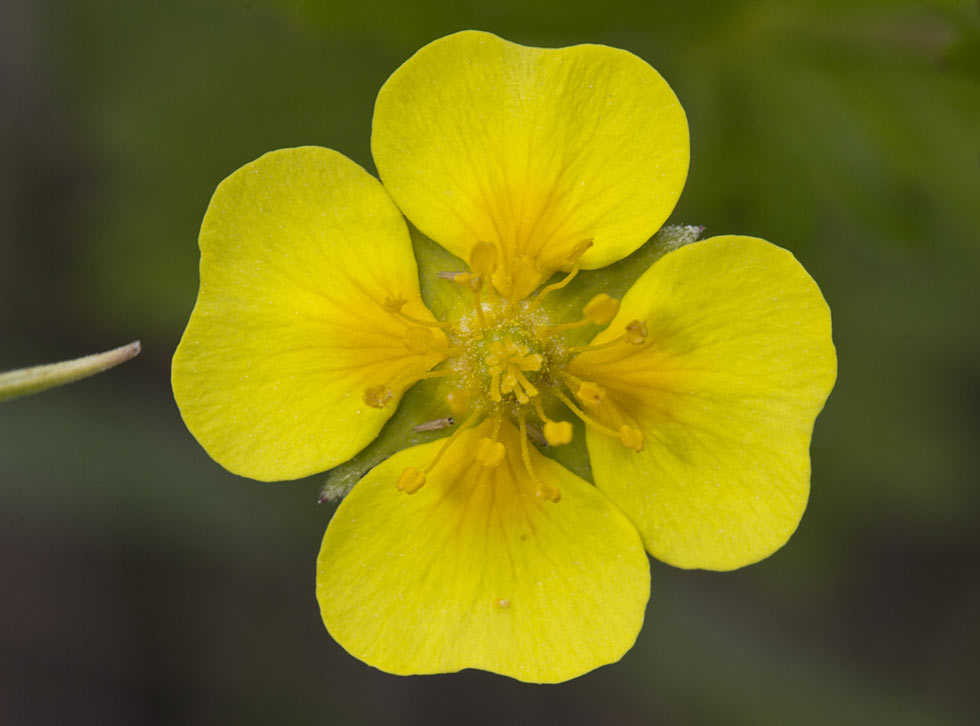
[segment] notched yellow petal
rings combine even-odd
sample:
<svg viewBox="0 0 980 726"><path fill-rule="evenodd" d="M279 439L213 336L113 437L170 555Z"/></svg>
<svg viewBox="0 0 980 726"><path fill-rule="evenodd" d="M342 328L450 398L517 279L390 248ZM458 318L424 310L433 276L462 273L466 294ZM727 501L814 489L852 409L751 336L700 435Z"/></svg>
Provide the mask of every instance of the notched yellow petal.
<svg viewBox="0 0 980 726"><path fill-rule="evenodd" d="M188 428L212 457L234 473L266 481L296 478L320 472L349 459L375 437L394 410L397 396L443 358L437 351L418 354L406 349L404 338L408 325L438 325L421 301L417 269L405 220L378 181L356 164L328 148L305 147L271 152L233 173L217 187L200 229L201 285L196 304L173 361L172 380L175 398Z"/></svg>
<svg viewBox="0 0 980 726"><path fill-rule="evenodd" d="M665 80L643 60L627 52L595 44L556 49L523 47L486 33L468 31L442 38L421 49L390 76L377 97L372 130L372 152L381 177L396 203L419 230L464 260L480 242L495 245L498 255L494 286L509 299L522 299L557 270L567 268L578 258L583 269L595 269L626 256L648 240L668 217L684 185L689 161L688 127L683 110ZM527 275L523 258L533 261L538 275ZM581 250L583 240L592 240L592 246Z"/></svg>
<svg viewBox="0 0 980 726"><path fill-rule="evenodd" d="M533 449L528 453L543 486L532 483L521 459L519 433L505 421L497 432L507 455L498 466L486 467L472 456L480 440L492 440L493 419L465 432L429 475L424 487L408 498L394 485L405 473L411 483L440 447L440 441L402 451L371 470L338 507L324 538L317 566L317 596L324 622L335 639L355 656L384 671L399 674L441 673L476 667L531 682L560 682L619 659L632 645L641 625L649 590L649 564L634 526L595 488ZM561 496L559 504L546 499Z"/></svg>
<svg viewBox="0 0 980 726"><path fill-rule="evenodd" d="M570 363L573 375L595 381L606 389L603 421L613 421L617 412L655 439L641 449L642 440L630 429L620 430L620 441L638 452L624 457L620 442L591 429L586 432L594 480L637 524L652 555L675 566L727 570L755 562L781 547L796 528L808 499L810 474L809 447L813 423L835 381L836 365L829 310L816 284L790 253L759 239L729 235L694 243L667 254L642 275L624 298L617 320L643 320L649 334L645 345L602 347L616 336L617 321L595 338L592 347Z"/></svg>

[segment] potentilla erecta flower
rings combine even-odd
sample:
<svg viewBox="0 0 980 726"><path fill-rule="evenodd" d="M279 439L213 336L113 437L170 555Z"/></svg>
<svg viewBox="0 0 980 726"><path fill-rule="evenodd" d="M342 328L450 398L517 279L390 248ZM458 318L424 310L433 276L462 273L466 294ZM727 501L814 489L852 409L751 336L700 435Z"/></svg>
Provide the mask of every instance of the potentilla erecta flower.
<svg viewBox="0 0 980 726"><path fill-rule="evenodd" d="M201 227L201 291L173 363L174 393L186 425L213 458L234 473L265 481L304 477L346 463L380 434L412 385L429 386L428 413L406 430L442 438L401 449L370 470L341 503L328 526L317 564L317 596L326 628L351 655L396 674L451 672L471 666L534 682L560 682L621 658L638 636L649 596L649 554L677 567L730 570L765 558L785 543L802 517L809 491L811 431L837 375L829 310L816 284L789 252L757 238L729 235L686 244L629 273L632 284L621 298L603 287L603 269L640 249L670 215L686 179L689 157L688 122L673 92L654 68L628 52L595 44L547 50L520 46L486 33L465 31L426 45L391 76L376 99L371 147L381 182L338 152L316 146L274 151L234 172L216 190ZM443 269L418 268L407 221L454 256ZM562 449L586 445L589 459L576 473L556 460Z"/></svg>

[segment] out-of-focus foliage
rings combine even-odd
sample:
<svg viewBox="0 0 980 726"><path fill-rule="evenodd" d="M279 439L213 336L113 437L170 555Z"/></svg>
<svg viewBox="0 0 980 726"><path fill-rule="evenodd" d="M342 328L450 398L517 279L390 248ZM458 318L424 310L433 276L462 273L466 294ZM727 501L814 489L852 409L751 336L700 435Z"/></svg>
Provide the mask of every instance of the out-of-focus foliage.
<svg viewBox="0 0 980 726"><path fill-rule="evenodd" d="M980 589L980 333L980 9L975 2L827 1L541 2L185 0L162 2L13 0L0 28L0 369L65 358L139 336L145 344L141 359L96 380L0 408L0 548L15 566L0 630L0 679L36 723L34 706L95 721L280 722L519 719L536 713L569 722L959 724L975 716ZM535 690L480 674L423 680L385 677L344 656L319 626L313 599L313 558L331 509L313 506L321 479L280 487L237 480L212 463L183 429L170 397L167 364L194 301L197 283L196 229L219 179L267 150L310 143L333 147L368 167L372 101L388 74L417 48L437 37L470 26L524 43L551 46L593 41L626 48L648 60L667 78L689 114L693 165L673 223L706 225L705 234L755 234L793 250L820 284L833 310L841 376L815 431L811 506L791 544L764 563L730 575L684 573L656 564L648 625L625 662L558 689ZM15 684L47 683L43 697Z"/></svg>

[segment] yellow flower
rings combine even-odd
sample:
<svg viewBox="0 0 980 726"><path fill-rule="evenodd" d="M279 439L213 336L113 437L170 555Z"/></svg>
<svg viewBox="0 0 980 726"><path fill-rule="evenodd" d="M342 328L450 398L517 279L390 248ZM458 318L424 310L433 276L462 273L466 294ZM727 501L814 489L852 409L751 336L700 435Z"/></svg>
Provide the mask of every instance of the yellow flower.
<svg viewBox="0 0 980 726"><path fill-rule="evenodd" d="M678 567L730 570L764 558L780 547L795 529L807 502L811 428L836 378L829 310L816 285L790 253L759 239L729 235L682 246L641 271L620 302L586 272L628 257L655 233L671 212L686 178L689 153L686 117L667 83L647 63L625 51L590 45L559 49L527 48L482 32L462 32L426 45L393 74L378 94L371 148L383 184L336 151L311 147L272 152L232 174L216 190L201 227L201 288L195 308L173 361L173 388L185 423L211 456L230 471L260 480L296 479L348 461L380 433L407 389L424 378L438 391L438 421L416 423L449 436L399 451L370 471L340 504L325 534L317 569L317 595L326 628L347 651L380 669L399 674L449 672L473 666L533 682L560 682L622 657L641 628L649 592L649 554ZM423 302L411 235L404 218L461 260L440 273L422 272L436 315ZM585 438L594 486L550 457Z"/></svg>

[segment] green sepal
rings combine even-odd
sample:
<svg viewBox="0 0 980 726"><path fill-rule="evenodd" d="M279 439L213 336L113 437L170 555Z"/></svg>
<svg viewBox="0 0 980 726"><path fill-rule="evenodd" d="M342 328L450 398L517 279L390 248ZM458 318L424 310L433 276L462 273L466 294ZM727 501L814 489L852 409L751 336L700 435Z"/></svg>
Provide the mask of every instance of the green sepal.
<svg viewBox="0 0 980 726"><path fill-rule="evenodd" d="M700 226L672 225L661 228L651 239L629 256L604 268L581 271L569 285L548 295L541 306L550 311L555 321L572 321L581 317L581 310L593 296L602 293L621 299L643 273L666 254L697 240L703 230ZM599 332L594 325L566 332L566 339L570 345L585 344ZM559 273L550 282L560 280L564 273Z"/></svg>
<svg viewBox="0 0 980 726"><path fill-rule="evenodd" d="M339 500L344 497L368 471L392 455L403 449L422 444L447 436L454 431L454 426L439 430L418 432L413 429L416 425L450 416L446 403L446 396L450 389L444 380L430 379L417 382L404 394L396 410L375 439L351 459L326 472L326 480L320 495L320 502Z"/></svg>
<svg viewBox="0 0 980 726"><path fill-rule="evenodd" d="M441 321L449 321L458 320L464 313L473 311L472 295L464 299L462 288L451 280L438 276L442 272L464 272L469 269L467 264L419 231L409 223L409 230L418 266L421 294L423 301L433 314Z"/></svg>

